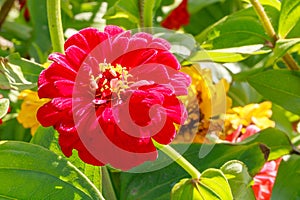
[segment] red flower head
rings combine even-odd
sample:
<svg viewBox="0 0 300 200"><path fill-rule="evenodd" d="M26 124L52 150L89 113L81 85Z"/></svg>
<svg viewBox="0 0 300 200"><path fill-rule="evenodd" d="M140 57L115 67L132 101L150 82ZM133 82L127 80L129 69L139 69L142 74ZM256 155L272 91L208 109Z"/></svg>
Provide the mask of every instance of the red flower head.
<svg viewBox="0 0 300 200"><path fill-rule="evenodd" d="M179 6L172 11L162 22L161 25L166 28L178 30L182 25L186 25L189 23L190 15L188 12L187 7L188 0L183 0L179 5Z"/></svg>
<svg viewBox="0 0 300 200"><path fill-rule="evenodd" d="M129 169L145 161L157 159L157 151L151 139L163 144L170 144L176 133L174 123L181 124L185 121L186 111L181 102L177 99L177 95L187 95L187 88L190 83L190 79L186 74L179 72L180 66L175 57L169 52L170 46L168 42L159 38L155 38L151 35L146 33L137 33L132 35L130 31L125 31L116 26L107 26L103 33L93 28L85 28L67 40L65 44L65 54L55 53L50 55L48 59L55 61L41 73L38 83L38 93L41 98L49 98L53 99L38 110L37 117L43 126L53 126L59 133L59 143L63 152L67 156L71 156L73 148L78 150L79 156L84 162L96 165L110 164L116 168Z"/></svg>

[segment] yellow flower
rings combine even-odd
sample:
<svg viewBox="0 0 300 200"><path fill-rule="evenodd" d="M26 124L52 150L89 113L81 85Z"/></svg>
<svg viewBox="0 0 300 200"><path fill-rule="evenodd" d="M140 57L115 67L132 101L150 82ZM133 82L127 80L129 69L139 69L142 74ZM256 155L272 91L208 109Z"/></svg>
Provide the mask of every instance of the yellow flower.
<svg viewBox="0 0 300 200"><path fill-rule="evenodd" d="M31 136L32 134L33 136L37 129L40 125L36 117L37 110L43 105L49 101L49 99L39 99L37 92L29 90L25 90L20 93L19 98L23 100L22 104L21 105L21 109L19 113L17 118L18 122L24 126L24 128L31 128Z"/></svg>
<svg viewBox="0 0 300 200"><path fill-rule="evenodd" d="M244 133L246 129L246 127L252 124L255 125L262 130L270 127L274 127L275 126L275 122L269 119L272 115L272 113L271 106L272 108L272 103L268 101L266 101L259 104L249 104L243 107L235 107L229 110L226 115L225 118L225 130L227 135L231 134L234 131L241 125L242 125L242 133Z"/></svg>
<svg viewBox="0 0 300 200"><path fill-rule="evenodd" d="M193 142L202 143L206 141L206 135L209 133L213 133L219 136L222 134L222 128L223 120L219 117L224 115L227 109L231 107L231 100L226 94L229 88L229 85L225 79L220 80L218 83L213 83L211 71L208 69L204 69L197 65L192 65L187 67L183 67L181 71L187 74L191 77L192 81L190 88L189 94L182 99L188 111L189 116L186 125L180 127L177 137L175 138L175 142Z"/></svg>

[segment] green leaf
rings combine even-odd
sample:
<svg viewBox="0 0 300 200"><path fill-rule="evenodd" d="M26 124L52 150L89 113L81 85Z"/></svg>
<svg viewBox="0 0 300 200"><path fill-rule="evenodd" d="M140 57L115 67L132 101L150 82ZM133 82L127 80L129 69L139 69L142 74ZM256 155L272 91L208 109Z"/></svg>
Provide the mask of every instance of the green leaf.
<svg viewBox="0 0 300 200"><path fill-rule="evenodd" d="M221 49L234 47L238 47L252 45L264 44L268 41L272 41L272 39L266 34L262 25L252 7L234 13L228 16L223 18L213 25L207 28L207 29L196 36L196 40L206 49ZM265 9L271 18L272 23L276 24L279 15L279 11L274 7L266 4Z"/></svg>
<svg viewBox="0 0 300 200"><path fill-rule="evenodd" d="M281 38L285 38L293 29L299 22L300 18L300 3L299 1L291 0L284 0L282 1L282 5L279 22L278 33Z"/></svg>
<svg viewBox="0 0 300 200"><path fill-rule="evenodd" d="M276 43L275 47L273 51L269 56L269 59L267 60L265 65L267 66L271 66L275 64L275 62L279 60L282 57L291 49L300 43L300 38L295 38L291 39L279 39Z"/></svg>
<svg viewBox="0 0 300 200"><path fill-rule="evenodd" d="M3 99L0 99L0 119L5 116L8 111L9 107L9 99L5 98L1 98Z"/></svg>
<svg viewBox="0 0 300 200"><path fill-rule="evenodd" d="M288 136L283 132L277 129L273 128L267 128L249 137L241 142L241 144L245 144L245 143L249 144L253 142L257 143L258 142L262 143L267 146L270 150L270 154L269 155L268 160L274 160L285 155L289 154L292 150L293 148Z"/></svg>
<svg viewBox="0 0 300 200"><path fill-rule="evenodd" d="M153 162L147 162L128 172L121 172L120 177L120 193L119 195L121 200L141 199L146 200L150 200L154 199L158 200L169 199L172 186L180 180L189 176L182 168L172 161L166 155L159 151L159 155L157 160ZM267 151L263 153L262 148L266 150L266 146L256 143L239 145L227 144L217 144L213 145L205 144L202 145L198 144L191 144L189 148L186 150L188 146L183 144L173 145L173 146L178 152L182 152L183 156L196 167L199 171L203 171L209 168L220 168L225 163L230 160L239 160L246 164L251 175L258 173L265 162L265 157L268 157ZM171 163L167 167L165 163Z"/></svg>
<svg viewBox="0 0 300 200"><path fill-rule="evenodd" d="M171 200L202 200L211 199L209 200L218 199L224 199L228 200L233 199L230 187L228 182L225 176L222 171L218 169L213 169L211 168L204 171L201 175L200 180L183 179L178 183L174 185L172 189L171 196Z"/></svg>
<svg viewBox="0 0 300 200"><path fill-rule="evenodd" d="M227 200L233 199L230 187L228 182L225 176L220 169L206 169L201 175L200 180L200 184L199 188L201 196L203 200L208 199L229 199Z"/></svg>
<svg viewBox="0 0 300 200"><path fill-rule="evenodd" d="M249 175L247 167L244 163L241 162L236 160L231 160L233 161L229 161L226 163L220 168L229 182L232 193L235 200L243 200L247 199L248 200L255 200L255 197L253 191L251 187L252 177Z"/></svg>
<svg viewBox="0 0 300 200"><path fill-rule="evenodd" d="M282 70L271 70L259 73L248 78L248 82L265 98L269 100L296 114L300 115L300 106L299 102L300 96L300 72L296 71Z"/></svg>
<svg viewBox="0 0 300 200"><path fill-rule="evenodd" d="M283 159L280 164L275 182L272 192L271 200L295 199L299 199L300 193L299 187L300 173L299 169L300 163L300 156L298 155L292 155L287 159Z"/></svg>
<svg viewBox="0 0 300 200"><path fill-rule="evenodd" d="M17 54L13 54L5 58L0 58L0 88L3 89L10 89L19 90L30 89L36 87L36 83L40 72L41 72L42 68L41 66L35 63L28 60L22 58Z"/></svg>
<svg viewBox="0 0 300 200"><path fill-rule="evenodd" d="M42 147L27 143L11 141L2 141L0 144L0 174L1 178L0 185L0 196L12 199L42 199L46 197L50 199L103 199L101 194L84 175L75 167L72 164L58 156L52 152Z"/></svg>
<svg viewBox="0 0 300 200"><path fill-rule="evenodd" d="M238 62L243 60L247 58L251 55L265 54L270 52L272 50L263 50L261 49L265 46L261 45L249 45L251 46L246 46L231 48L224 49L210 50L202 50L198 51L192 55L189 59L189 60L193 62L205 61L224 62L222 63L234 62Z"/></svg>
<svg viewBox="0 0 300 200"><path fill-rule="evenodd" d="M55 131L53 127L49 127L47 128L40 126L33 137L30 142L44 147L61 156L64 157L64 154L61 152L60 147L58 143L58 135L56 131ZM88 177L99 190L100 192L102 189L101 176L101 172L100 167L91 165L85 163L80 159L76 150L75 151L74 149L73 154L70 158L67 158L67 160L77 167L80 170Z"/></svg>

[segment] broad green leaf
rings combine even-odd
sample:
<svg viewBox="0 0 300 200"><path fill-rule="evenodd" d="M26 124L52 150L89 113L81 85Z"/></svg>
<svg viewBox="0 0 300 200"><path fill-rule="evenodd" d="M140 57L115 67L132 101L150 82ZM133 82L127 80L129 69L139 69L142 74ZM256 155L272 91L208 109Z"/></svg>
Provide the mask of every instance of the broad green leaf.
<svg viewBox="0 0 300 200"><path fill-rule="evenodd" d="M40 72L41 72L42 68L41 66L31 61L22 58L17 54L13 54L5 58L0 58L0 88L3 89L10 89L19 90L30 89L36 87L36 83Z"/></svg>
<svg viewBox="0 0 300 200"><path fill-rule="evenodd" d="M205 61L210 60L216 62L222 62L226 63L231 62L238 62L243 60L247 58L251 55L265 54L270 52L272 50L265 50L261 49L265 46L261 45L249 45L251 46L246 46L231 48L224 49L210 50L201 50L194 53L189 59L189 60L194 62Z"/></svg>
<svg viewBox="0 0 300 200"><path fill-rule="evenodd" d="M248 82L265 98L274 102L275 103L292 112L299 115L300 113L300 106L299 102L300 96L300 72L296 71L280 70L271 70L259 73L248 78Z"/></svg>
<svg viewBox="0 0 300 200"><path fill-rule="evenodd" d="M60 156L65 157L61 151L58 142L58 137L57 133L52 126L47 128L40 126L33 137L30 142L44 147L50 150ZM85 163L80 159L76 150L75 151L74 149L73 154L70 158L65 158L74 165L86 175L101 192L102 187L101 178L101 172L100 167L96 166L93 166Z"/></svg>
<svg viewBox="0 0 300 200"><path fill-rule="evenodd" d="M228 182L225 176L221 170L211 168L204 171L201 175L200 180L183 179L172 188L171 196L171 200L204 200L208 199L213 200L225 199L228 200L233 199L230 187Z"/></svg>
<svg viewBox="0 0 300 200"><path fill-rule="evenodd" d="M153 162L148 162L128 172L122 172L120 175L120 193L119 195L121 200L141 199L146 200L150 200L154 199L158 200L169 199L172 186L180 180L189 176L178 164L171 161L170 158L159 151L159 155L157 160ZM265 162L265 156L268 157L267 151L263 153L262 148L265 150L266 146L256 143L244 145L222 144L209 145L207 144L199 145L201 144L191 144L187 151L187 145L182 144L174 145L172 146L179 152L186 150L183 156L185 158L193 164L200 172L210 168L220 168L225 163L230 160L239 160L246 164L251 175L258 173ZM167 167L165 163L171 163ZM138 172L144 172L142 173L136 173Z"/></svg>
<svg viewBox="0 0 300 200"><path fill-rule="evenodd" d="M273 128L268 128L266 129L261 131L249 137L241 142L241 144L249 143L254 142L258 142L262 143L267 146L270 150L270 154L269 155L268 160L274 160L285 155L289 154L292 150L293 148L291 143L287 135L283 132L277 129Z"/></svg>
<svg viewBox="0 0 300 200"><path fill-rule="evenodd" d="M276 43L275 47L273 51L269 56L269 59L267 60L265 65L267 66L271 66L271 65L275 64L276 61L282 57L291 49L300 43L300 38L295 38L291 39L279 39Z"/></svg>
<svg viewBox="0 0 300 200"><path fill-rule="evenodd" d="M46 197L50 199L103 199L102 195L95 187L74 165L50 151L42 147L27 143L11 141L2 141L0 144L0 173L1 177L0 186L0 196L12 199L42 199Z"/></svg>
<svg viewBox="0 0 300 200"><path fill-rule="evenodd" d="M272 41L272 39L266 34L262 25L252 7L245 9L241 10L221 19L221 20L216 23L208 28L200 34L196 36L196 40L206 49L222 49L226 48L246 46L251 45L264 44L268 41ZM268 5L264 8L271 18L273 25L277 23L279 12L276 8Z"/></svg>
<svg viewBox="0 0 300 200"><path fill-rule="evenodd" d="M252 177L249 175L247 167L244 163L241 162L236 160L231 160L233 161L229 161L226 163L220 168L229 182L233 197L236 200L255 200L255 197L253 191L251 187Z"/></svg>
<svg viewBox="0 0 300 200"><path fill-rule="evenodd" d="M283 0L281 10L279 22L278 33L281 38L285 38L294 28L299 22L300 18L300 1L290 0Z"/></svg>
<svg viewBox="0 0 300 200"><path fill-rule="evenodd" d="M295 199L299 199L300 195L299 185L300 175L299 167L300 165L300 156L298 155L292 155L287 158L288 159L285 158L281 161L273 188L272 193L271 200Z"/></svg>
<svg viewBox="0 0 300 200"><path fill-rule="evenodd" d="M201 174L200 181L199 191L203 200L210 199L226 199L228 200L233 199L230 187L228 182L225 176L220 169L207 169Z"/></svg>
<svg viewBox="0 0 300 200"><path fill-rule="evenodd" d="M3 99L0 99L0 119L5 116L5 115L8 111L9 107L9 99L5 98L1 98Z"/></svg>

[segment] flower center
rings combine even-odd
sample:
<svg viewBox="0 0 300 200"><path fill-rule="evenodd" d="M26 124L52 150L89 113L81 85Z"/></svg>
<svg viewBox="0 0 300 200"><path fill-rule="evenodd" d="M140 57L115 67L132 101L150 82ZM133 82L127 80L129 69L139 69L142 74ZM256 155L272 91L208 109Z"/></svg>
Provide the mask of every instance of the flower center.
<svg viewBox="0 0 300 200"><path fill-rule="evenodd" d="M119 64L115 65L117 66L113 66L110 64L104 63L100 63L99 66L100 71L99 76L95 77L91 74L90 81L90 86L93 91L95 91L95 98L93 101L94 104L99 105L106 103L110 101L113 93L116 93L119 98L120 98L120 93L124 91L127 87L128 89L128 84L127 79L129 75L127 69Z"/></svg>

